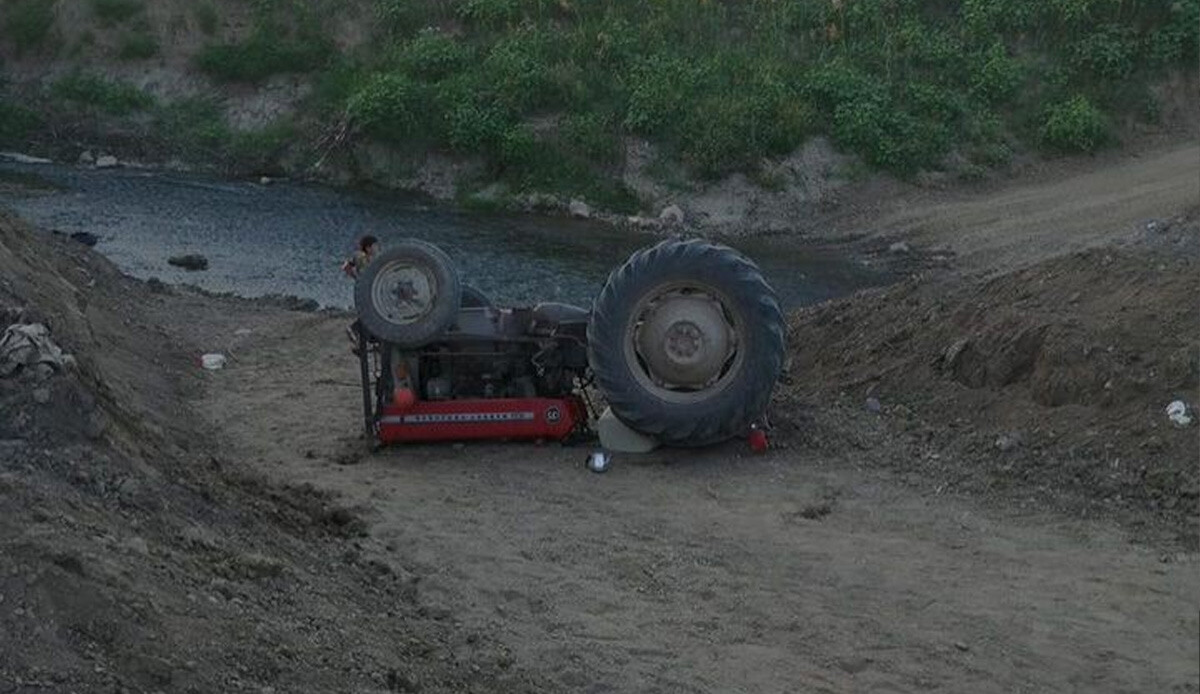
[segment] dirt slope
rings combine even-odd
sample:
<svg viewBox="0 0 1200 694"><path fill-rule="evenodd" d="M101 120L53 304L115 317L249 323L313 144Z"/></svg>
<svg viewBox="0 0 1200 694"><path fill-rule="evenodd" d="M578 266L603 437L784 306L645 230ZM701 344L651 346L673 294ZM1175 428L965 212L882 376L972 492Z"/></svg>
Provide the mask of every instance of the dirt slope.
<svg viewBox="0 0 1200 694"><path fill-rule="evenodd" d="M0 691L291 691L519 691L532 688L496 643L448 626L445 614L430 612L420 598L419 577L361 554L362 519L322 490L267 482L254 468L223 458L216 439L205 438L190 404L198 387L193 357L160 326L149 323L143 308L164 300L145 285L123 278L109 263L76 243L37 235L5 216L0 222L0 329L14 320L49 322L56 340L79 360L77 370L42 377L28 368L0 385Z"/></svg>
<svg viewBox="0 0 1200 694"><path fill-rule="evenodd" d="M1196 427L1175 427L1164 414L1167 404L1181 399L1195 409L1200 381L1200 319L1195 310L1200 281L1200 232L1194 208L1189 215L1165 221L1133 243L1070 254L981 282L952 277L936 282L916 280L801 311L793 317L790 341L794 349L791 383L777 395L781 426L811 444L835 443L848 434L867 447L888 449L887 464L931 474L941 485L1076 515L1121 517L1145 534L1164 533L1195 550L1200 490ZM876 413L865 408L866 399L874 398Z"/></svg>

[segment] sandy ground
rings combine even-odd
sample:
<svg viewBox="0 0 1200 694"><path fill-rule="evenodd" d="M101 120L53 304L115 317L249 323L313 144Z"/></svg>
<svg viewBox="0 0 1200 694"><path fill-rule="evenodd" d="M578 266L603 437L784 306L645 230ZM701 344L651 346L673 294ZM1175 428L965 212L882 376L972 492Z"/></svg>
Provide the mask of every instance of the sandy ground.
<svg viewBox="0 0 1200 694"><path fill-rule="evenodd" d="M469 626L496 632L518 657L564 691L723 692L828 691L1198 691L1198 586L1195 555L1136 544L1110 523L1092 523L946 495L869 464L868 456L801 445L753 458L740 446L619 459L611 473L598 477L582 469L587 449L484 444L408 447L362 455L355 364L345 349L342 317L233 310L222 313L175 307L193 317L181 338L219 349L240 327L254 330L235 346L232 367L212 376L199 406L232 453L280 477L335 491L370 518L372 551L394 558L422 579L423 595ZM902 212L916 243L950 243L969 268L1005 269L1130 236L1138 222L1166 217L1197 201L1195 146L1129 160L1115 169Z"/></svg>
<svg viewBox="0 0 1200 694"><path fill-rule="evenodd" d="M1047 516L982 509L971 501L915 491L877 469L861 468L853 455L828 458L788 450L750 458L739 444L702 452L665 452L642 459L622 459L603 477L583 470L584 449L483 444L397 448L357 460L358 404L353 365L340 339L341 320L301 315L259 327L231 368L212 377L202 407L234 451L282 477L337 491L371 521L372 548L423 576L422 593L470 627L495 631L523 663L547 675L559 691L728 692L829 691L1196 691L1197 682L1196 558L1133 545L1113 528ZM225 316L215 325L192 326L210 334L229 334L244 316Z"/></svg>

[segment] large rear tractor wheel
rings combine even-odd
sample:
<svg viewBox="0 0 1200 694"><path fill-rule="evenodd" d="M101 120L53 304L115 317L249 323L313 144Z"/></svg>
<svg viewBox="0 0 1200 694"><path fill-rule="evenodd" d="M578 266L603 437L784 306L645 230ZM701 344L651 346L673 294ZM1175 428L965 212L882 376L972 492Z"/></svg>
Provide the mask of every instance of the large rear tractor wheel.
<svg viewBox="0 0 1200 694"><path fill-rule="evenodd" d="M460 306L462 289L457 272L448 256L436 246L417 240L407 239L393 245L370 262L357 279L355 289L355 305L360 320L369 333L379 339L407 348L419 347L437 339L454 323Z"/></svg>
<svg viewBox="0 0 1200 694"><path fill-rule="evenodd" d="M611 274L596 300L588 328L589 364L614 414L628 426L672 446L701 446L741 435L764 413L781 370L785 354L785 326L777 297L754 263L731 248L708 242L670 240L638 252Z"/></svg>

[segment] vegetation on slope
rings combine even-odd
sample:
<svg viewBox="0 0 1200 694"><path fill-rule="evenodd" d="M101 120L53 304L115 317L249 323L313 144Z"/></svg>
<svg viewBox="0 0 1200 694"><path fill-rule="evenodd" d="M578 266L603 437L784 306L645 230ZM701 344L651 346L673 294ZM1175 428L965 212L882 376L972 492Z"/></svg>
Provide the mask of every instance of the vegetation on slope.
<svg viewBox="0 0 1200 694"><path fill-rule="evenodd" d="M317 89L299 119L311 130L308 140L346 124L353 136L417 154L433 149L482 157L490 177L516 189L576 194L618 209L637 204L613 176L623 161L623 137L643 136L702 178L756 169L764 157L786 155L815 134L823 134L870 165L903 176L943 166L949 154L980 169L1004 164L1015 148L1038 148L1051 152L1090 152L1111 142L1123 120L1155 120L1157 105L1147 86L1169 71L1196 67L1200 0L659 0L649 3L620 0L373 0L371 34L352 48L339 51L328 29L347 5L331 0L254 0L252 30L233 39L220 33L222 2L200 2L194 11L210 43L193 58L193 66L219 83L261 83L277 73L310 73ZM14 45L27 50L44 36L45 0L6 0L7 27ZM112 23L140 15L140 0L94 0L97 17ZM128 50L129 57L154 54L147 46Z"/></svg>

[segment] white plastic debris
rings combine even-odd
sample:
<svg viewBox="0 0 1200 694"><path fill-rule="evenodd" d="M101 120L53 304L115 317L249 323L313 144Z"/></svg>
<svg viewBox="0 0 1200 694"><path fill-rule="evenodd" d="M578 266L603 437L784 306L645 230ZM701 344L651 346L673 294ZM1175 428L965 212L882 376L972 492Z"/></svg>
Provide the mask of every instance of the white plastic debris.
<svg viewBox="0 0 1200 694"><path fill-rule="evenodd" d="M227 357L219 353L204 354L201 358L201 365L204 369L212 371L219 370L225 367L227 363Z"/></svg>
<svg viewBox="0 0 1200 694"><path fill-rule="evenodd" d="M1183 401L1177 400L1172 402L1167 406L1166 411L1167 416L1176 426L1185 427L1191 424L1193 419L1186 404Z"/></svg>
<svg viewBox="0 0 1200 694"><path fill-rule="evenodd" d="M589 470L595 473L602 473L607 471L611 463L611 458L605 451L595 451L588 456L586 466Z"/></svg>

